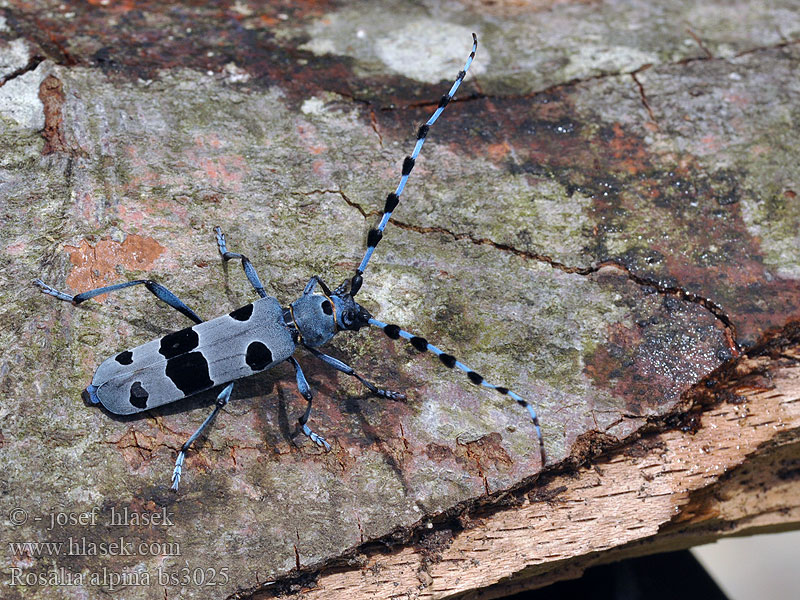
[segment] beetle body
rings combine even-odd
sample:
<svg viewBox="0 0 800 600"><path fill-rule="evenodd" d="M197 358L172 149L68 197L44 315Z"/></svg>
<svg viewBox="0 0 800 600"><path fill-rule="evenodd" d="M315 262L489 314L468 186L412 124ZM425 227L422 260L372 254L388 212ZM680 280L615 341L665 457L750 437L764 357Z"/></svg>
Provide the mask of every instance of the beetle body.
<svg viewBox="0 0 800 600"><path fill-rule="evenodd" d="M311 349L327 343L339 330L356 330L368 324L371 315L353 300L342 285L332 293L318 277L312 277L303 294L285 310L275 297L267 296L224 315L171 333L109 358L99 366L86 392L93 403L100 404L112 413L121 415L132 414L177 401L187 397L268 369L292 357L299 343ZM316 284L321 284L323 294L313 294Z"/></svg>
<svg viewBox="0 0 800 600"><path fill-rule="evenodd" d="M217 318L182 329L118 354L106 360L99 366L87 391L92 401L100 404L112 413L122 415L135 413L173 402L183 398L270 368L292 356L296 347L294 332L283 320L284 310L276 299L268 296Z"/></svg>

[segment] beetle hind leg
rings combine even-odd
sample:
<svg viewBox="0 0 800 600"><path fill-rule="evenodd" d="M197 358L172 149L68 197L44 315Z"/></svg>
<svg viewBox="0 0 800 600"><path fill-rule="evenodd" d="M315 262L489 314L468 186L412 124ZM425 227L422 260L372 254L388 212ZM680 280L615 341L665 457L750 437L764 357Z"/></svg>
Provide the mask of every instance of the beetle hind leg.
<svg viewBox="0 0 800 600"><path fill-rule="evenodd" d="M89 290L73 296L57 290L36 278L33 282L44 293L63 301L70 302L77 305L96 296L138 285L143 285L155 296L159 299L197 323L201 323L202 319L172 292L164 286L152 280L135 280Z"/></svg>
<svg viewBox="0 0 800 600"><path fill-rule="evenodd" d="M172 489L177 492L181 476L186 454L192 444L202 433L213 420L217 414L228 402L233 389L234 383L229 383L217 397L216 405L213 411L183 445L177 457L172 476Z"/></svg>

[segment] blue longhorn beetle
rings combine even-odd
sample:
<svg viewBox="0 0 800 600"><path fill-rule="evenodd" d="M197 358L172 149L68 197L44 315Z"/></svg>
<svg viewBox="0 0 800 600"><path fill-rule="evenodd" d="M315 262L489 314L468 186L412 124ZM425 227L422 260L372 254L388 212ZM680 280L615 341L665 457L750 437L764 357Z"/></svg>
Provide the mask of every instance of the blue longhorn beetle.
<svg viewBox="0 0 800 600"><path fill-rule="evenodd" d="M73 296L56 290L38 279L33 282L45 293L77 305L95 296L142 284L159 299L193 320L196 324L110 357L100 365L85 392L91 402L119 415L133 414L173 402L222 384L227 384L219 394L213 411L183 445L178 454L172 476L172 488L177 491L187 451L229 400L235 381L287 361L294 367L298 389L307 402L307 408L298 421L302 432L320 447L330 450L330 444L308 426L313 395L301 368L293 354L301 346L333 368L356 378L374 394L382 398L405 399L403 394L378 388L343 362L318 350L339 331L356 331L366 326L378 327L391 339L407 339L416 350L433 352L447 368L457 368L464 372L472 383L507 395L530 413L537 436L543 465L545 460L544 445L536 412L528 402L511 390L485 382L483 377L451 355L393 324L386 324L376 319L354 299L362 286L364 272L401 195L430 129L452 99L473 61L477 47L477 36L473 33L473 45L466 63L428 121L419 127L414 151L403 162L400 181L395 191L387 196L382 217L377 227L369 231L366 252L353 277L331 291L318 275L311 277L301 297L283 309L277 299L267 295L253 265L245 255L228 251L224 234L215 227L217 245L223 261L240 259L245 275L261 299L209 321L204 321L172 292L153 280L136 280L90 290ZM323 294L313 293L318 285Z"/></svg>

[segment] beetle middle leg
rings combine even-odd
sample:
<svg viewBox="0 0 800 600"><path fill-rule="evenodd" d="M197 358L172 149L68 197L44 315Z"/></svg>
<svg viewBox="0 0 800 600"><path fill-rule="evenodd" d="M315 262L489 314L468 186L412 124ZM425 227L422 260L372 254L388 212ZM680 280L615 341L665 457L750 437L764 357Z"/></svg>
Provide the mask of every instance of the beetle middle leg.
<svg viewBox="0 0 800 600"><path fill-rule="evenodd" d="M221 409L227 404L231 395L234 384L233 381L224 388L217 398L216 405L212 412L199 427L182 446L177 457L172 477L172 489L177 491L181 476L186 453L189 449L192 443L197 439L213 420Z"/></svg>
<svg viewBox="0 0 800 600"><path fill-rule="evenodd" d="M311 392L310 387L297 360L291 357L286 360L295 368L297 386L301 394L306 400L308 404L305 412L298 420L301 431L318 446L323 447L327 451L331 450L330 444L321 436L312 431L307 425L311 412L313 396Z"/></svg>

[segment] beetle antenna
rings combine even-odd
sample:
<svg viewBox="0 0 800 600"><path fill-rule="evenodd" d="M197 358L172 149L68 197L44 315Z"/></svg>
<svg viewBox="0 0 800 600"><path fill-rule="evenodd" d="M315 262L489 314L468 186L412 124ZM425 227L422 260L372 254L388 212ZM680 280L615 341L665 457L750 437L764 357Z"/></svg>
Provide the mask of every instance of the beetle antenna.
<svg viewBox="0 0 800 600"><path fill-rule="evenodd" d="M453 355L445 353L437 347L431 344L424 338L410 333L393 324L387 324L370 317L368 324L380 328L388 337L395 340L401 338L405 339L416 349L421 352L429 351L436 355L444 366L451 368L456 368L464 372L472 383L479 386L497 391L501 394L509 397L528 411L533 423L538 441L541 458L543 467L546 463L546 457L542 434L537 414L533 406L513 391L507 388L488 383L480 374L456 359Z"/></svg>
<svg viewBox="0 0 800 600"><path fill-rule="evenodd" d="M430 128L437 120L451 100L465 77L474 59L478 43L476 34L472 32L473 42L472 49L463 68L458 74L449 91L441 97L438 106L427 122L420 126L417 133L417 140L413 152L404 159L401 171L401 178L394 192L388 194L382 217L378 225L369 231L367 241L367 250L355 274L351 280L350 295L355 296L360 289L363 282L363 274L376 247L383 235L383 231L398 203L407 181L427 137Z"/></svg>

